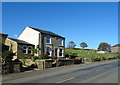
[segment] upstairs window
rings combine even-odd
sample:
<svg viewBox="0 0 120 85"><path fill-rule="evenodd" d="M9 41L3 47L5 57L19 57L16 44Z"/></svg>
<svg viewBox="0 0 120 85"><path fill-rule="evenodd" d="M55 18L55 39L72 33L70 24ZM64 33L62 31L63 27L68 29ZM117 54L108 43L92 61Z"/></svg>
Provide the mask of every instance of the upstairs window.
<svg viewBox="0 0 120 85"><path fill-rule="evenodd" d="M59 41L59 45L62 46L63 46L63 39L60 38Z"/></svg>
<svg viewBox="0 0 120 85"><path fill-rule="evenodd" d="M48 36L46 38L46 43L50 44L51 42L51 38L52 37Z"/></svg>

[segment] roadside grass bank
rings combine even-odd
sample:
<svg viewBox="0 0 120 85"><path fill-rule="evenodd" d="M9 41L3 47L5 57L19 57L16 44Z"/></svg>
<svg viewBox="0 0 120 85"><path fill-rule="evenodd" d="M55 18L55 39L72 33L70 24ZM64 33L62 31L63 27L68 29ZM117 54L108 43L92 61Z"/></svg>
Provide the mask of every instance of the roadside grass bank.
<svg viewBox="0 0 120 85"><path fill-rule="evenodd" d="M106 60L113 59L120 58L120 54L119 54L115 53L117 54L113 53L115 54L111 53L104 54L102 53L97 53L96 54L97 50L89 49L91 50L87 49L77 49L79 48L75 49L67 49L66 47L65 52L65 56L67 54L71 56L77 56L83 58L89 58L94 59L98 58L102 60Z"/></svg>

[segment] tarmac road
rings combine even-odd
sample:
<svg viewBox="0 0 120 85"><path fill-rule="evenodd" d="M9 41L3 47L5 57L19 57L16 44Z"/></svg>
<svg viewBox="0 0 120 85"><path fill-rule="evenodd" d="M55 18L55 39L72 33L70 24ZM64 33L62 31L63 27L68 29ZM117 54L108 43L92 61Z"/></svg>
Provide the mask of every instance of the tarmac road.
<svg viewBox="0 0 120 85"><path fill-rule="evenodd" d="M111 60L113 61L98 62L94 63L90 63L83 65L79 64L81 65L72 65L59 67L47 69L46 70L38 71L29 72L30 74L34 74L35 75L27 76L22 78L14 79L3 81L3 83L118 83L118 60ZM17 76L19 76L18 74Z"/></svg>

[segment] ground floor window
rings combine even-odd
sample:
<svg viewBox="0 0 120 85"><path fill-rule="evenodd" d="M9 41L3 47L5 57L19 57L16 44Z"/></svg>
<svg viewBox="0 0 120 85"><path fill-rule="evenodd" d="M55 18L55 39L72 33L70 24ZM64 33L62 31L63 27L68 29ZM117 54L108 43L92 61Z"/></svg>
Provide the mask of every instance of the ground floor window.
<svg viewBox="0 0 120 85"><path fill-rule="evenodd" d="M24 45L22 48L22 53L27 54L27 46Z"/></svg>
<svg viewBox="0 0 120 85"><path fill-rule="evenodd" d="M46 47L46 52L48 56L51 56L52 48L50 47Z"/></svg>
<svg viewBox="0 0 120 85"><path fill-rule="evenodd" d="M32 54L32 46L23 45L22 48L22 53L25 54Z"/></svg>
<svg viewBox="0 0 120 85"><path fill-rule="evenodd" d="M28 46L28 54L32 54L32 47L30 46Z"/></svg>

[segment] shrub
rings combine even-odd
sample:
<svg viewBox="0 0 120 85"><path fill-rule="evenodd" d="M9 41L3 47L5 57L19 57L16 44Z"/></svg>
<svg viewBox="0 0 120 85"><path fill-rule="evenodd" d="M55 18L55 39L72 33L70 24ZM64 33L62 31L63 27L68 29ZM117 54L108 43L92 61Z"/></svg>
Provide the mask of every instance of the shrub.
<svg viewBox="0 0 120 85"><path fill-rule="evenodd" d="M57 56L52 56L52 59L57 59Z"/></svg>
<svg viewBox="0 0 120 85"><path fill-rule="evenodd" d="M44 54L41 54L40 58L41 56L41 59L48 59L49 58L47 54L46 53L42 53Z"/></svg>
<svg viewBox="0 0 120 85"><path fill-rule="evenodd" d="M33 57L29 55L22 55L21 54L20 59L31 59Z"/></svg>
<svg viewBox="0 0 120 85"><path fill-rule="evenodd" d="M32 59L33 62L38 59L40 59L40 57L38 56L33 56Z"/></svg>
<svg viewBox="0 0 120 85"><path fill-rule="evenodd" d="M6 51L2 53L2 58L6 60L11 60L15 54L16 53L14 53L10 51Z"/></svg>

